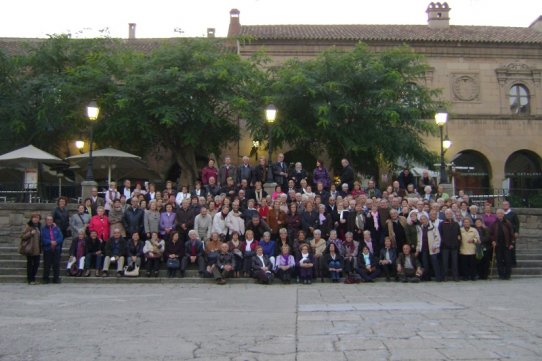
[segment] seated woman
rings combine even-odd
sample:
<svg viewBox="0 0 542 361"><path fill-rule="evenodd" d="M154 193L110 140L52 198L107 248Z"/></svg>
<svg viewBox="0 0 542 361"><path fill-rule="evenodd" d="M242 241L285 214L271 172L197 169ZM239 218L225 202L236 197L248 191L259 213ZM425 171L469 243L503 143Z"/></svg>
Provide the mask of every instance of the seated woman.
<svg viewBox="0 0 542 361"><path fill-rule="evenodd" d="M243 253L244 264L243 268L244 276L246 277L250 277L251 270L252 264L252 258L255 253L256 249L259 244L257 240L254 239L254 235L252 230L247 230L245 233L245 241L241 241L241 249Z"/></svg>
<svg viewBox="0 0 542 361"><path fill-rule="evenodd" d="M273 280L272 266L267 256L263 255L263 250L261 246L256 246L256 254L252 258L252 272L253 276L259 283L264 284L271 284Z"/></svg>
<svg viewBox="0 0 542 361"><path fill-rule="evenodd" d="M415 255L411 253L411 248L409 244L403 244L403 252L398 255L397 262L397 270L398 278L403 282L407 282L418 283L420 280L423 273L420 262Z"/></svg>
<svg viewBox="0 0 542 361"><path fill-rule="evenodd" d="M147 265L147 277L150 277L152 272L155 278L159 276L160 263L165 247L165 242L158 237L158 232L151 232L151 239L146 241L143 250L146 259Z"/></svg>
<svg viewBox="0 0 542 361"><path fill-rule="evenodd" d="M90 268L93 264L96 270L95 274L97 278L100 277L104 262L105 250L105 240L100 239L96 230L91 230L88 238L87 236L85 251L86 249L85 264L85 277L90 277Z"/></svg>
<svg viewBox="0 0 542 361"><path fill-rule="evenodd" d="M180 267L180 262L182 258L184 251L184 244L180 240L178 232L171 232L169 239L165 243L165 247L164 258L168 267L168 277L171 278L175 277L177 271ZM170 260L177 260L177 262L167 262ZM179 266L175 266L176 263Z"/></svg>
<svg viewBox="0 0 542 361"><path fill-rule="evenodd" d="M325 270L329 273L332 283L338 283L340 279L340 275L343 269L344 260L338 251L338 250L334 242L330 242L326 249L324 256L324 266Z"/></svg>
<svg viewBox="0 0 542 361"><path fill-rule="evenodd" d="M317 229L313 232L314 238L310 242L310 244L314 258L315 264L315 276L320 277L323 282L323 271L324 259L323 255L326 249L326 242L321 236L321 231Z"/></svg>
<svg viewBox="0 0 542 361"><path fill-rule="evenodd" d="M67 266L67 272L69 276L74 276L79 277L83 274L85 261L86 249L86 232L84 228L78 231L77 238L73 239L72 243L69 250L69 258ZM77 271L73 272L70 270L77 269Z"/></svg>
<svg viewBox="0 0 542 361"><path fill-rule="evenodd" d="M359 257L358 262L359 267L358 271L363 281L369 282L373 282L380 274L380 269L377 267L378 265L377 257L370 253L368 246L363 246L362 252Z"/></svg>
<svg viewBox="0 0 542 361"><path fill-rule="evenodd" d="M290 284L292 276L294 276L295 266L295 261L293 255L290 254L290 247L286 244L282 249L281 255L277 256L275 260L275 264L276 274L278 278L282 280L283 283Z"/></svg>
<svg viewBox="0 0 542 361"><path fill-rule="evenodd" d="M380 266L383 271L386 278L386 282L389 282L394 275L395 277L396 271L396 265L397 251L392 245L391 239L386 235L384 242L384 248L380 249L379 262Z"/></svg>
<svg viewBox="0 0 542 361"><path fill-rule="evenodd" d="M144 255L143 250L144 244L140 237L139 233L135 232L137 233L133 233L131 238L128 242L127 247L127 267L130 269L137 267L141 267L141 263L143 255Z"/></svg>
<svg viewBox="0 0 542 361"><path fill-rule="evenodd" d="M300 247L300 256L298 260L299 270L299 274L300 282L304 284L310 284L312 283L314 264L314 258L309 251L309 244L302 244Z"/></svg>
<svg viewBox="0 0 542 361"><path fill-rule="evenodd" d="M216 232L212 232L209 240L205 242L205 255L207 268L206 269L209 274L212 274L212 266L216 263L221 247L222 242L220 240L219 234Z"/></svg>
<svg viewBox="0 0 542 361"><path fill-rule="evenodd" d="M359 242L354 240L352 232L345 232L345 239L343 243L344 251L344 272L349 275L356 270L357 266L357 259L359 252Z"/></svg>
<svg viewBox="0 0 542 361"><path fill-rule="evenodd" d="M233 231L231 235L231 239L228 243L229 247L229 251L234 255L235 261L234 273L234 277L238 278L244 266L243 259L243 253L241 247L242 245L239 239L239 232Z"/></svg>

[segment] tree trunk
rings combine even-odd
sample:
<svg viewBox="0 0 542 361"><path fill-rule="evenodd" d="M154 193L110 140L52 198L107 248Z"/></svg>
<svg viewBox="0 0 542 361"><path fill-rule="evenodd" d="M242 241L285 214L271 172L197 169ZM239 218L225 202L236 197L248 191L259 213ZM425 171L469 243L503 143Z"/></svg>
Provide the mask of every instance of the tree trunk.
<svg viewBox="0 0 542 361"><path fill-rule="evenodd" d="M177 161L181 169L181 172L178 186L188 185L192 189L198 177L198 173L195 156L195 151L193 147L184 147L179 150L175 150L174 153Z"/></svg>

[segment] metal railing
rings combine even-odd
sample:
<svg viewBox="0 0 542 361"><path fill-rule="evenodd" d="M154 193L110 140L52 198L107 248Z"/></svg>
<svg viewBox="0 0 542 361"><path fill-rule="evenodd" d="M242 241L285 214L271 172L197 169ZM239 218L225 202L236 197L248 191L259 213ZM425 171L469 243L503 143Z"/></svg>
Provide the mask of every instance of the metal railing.
<svg viewBox="0 0 542 361"><path fill-rule="evenodd" d="M0 183L0 202L25 203L45 203L56 202L59 196L65 196L72 202L76 200L80 192L80 187L75 185L65 185L59 186L58 184L42 183L38 185L34 184L14 183L4 183Z"/></svg>
<svg viewBox="0 0 542 361"><path fill-rule="evenodd" d="M482 207L487 200L491 200L494 205L499 205L506 200L510 202L512 207L531 208L542 208L542 189L539 188L535 189L495 189L467 188L463 190L469 196L473 203Z"/></svg>

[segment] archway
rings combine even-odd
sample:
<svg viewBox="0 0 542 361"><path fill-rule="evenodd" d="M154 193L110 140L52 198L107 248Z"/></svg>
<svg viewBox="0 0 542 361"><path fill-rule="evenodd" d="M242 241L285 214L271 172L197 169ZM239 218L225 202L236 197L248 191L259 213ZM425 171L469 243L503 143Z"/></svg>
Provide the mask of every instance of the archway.
<svg viewBox="0 0 542 361"><path fill-rule="evenodd" d="M542 160L537 154L529 150L520 150L511 154L506 161L505 166L505 176L510 179L510 191L515 193L527 190L538 189L542 188Z"/></svg>
<svg viewBox="0 0 542 361"><path fill-rule="evenodd" d="M471 194L488 194L490 189L491 171L491 167L489 162L483 154L474 150L465 150L456 154L452 160L453 166L453 175L456 189L462 189Z"/></svg>

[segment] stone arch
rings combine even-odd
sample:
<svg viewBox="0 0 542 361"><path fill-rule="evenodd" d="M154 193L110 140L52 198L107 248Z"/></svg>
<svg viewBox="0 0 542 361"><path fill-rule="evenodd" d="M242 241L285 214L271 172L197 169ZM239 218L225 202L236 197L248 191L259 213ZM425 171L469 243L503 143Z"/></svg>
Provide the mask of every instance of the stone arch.
<svg viewBox="0 0 542 361"><path fill-rule="evenodd" d="M521 149L510 154L505 163L505 176L510 179L510 191L521 191L521 190L542 188L542 159L538 154L530 150L525 149Z"/></svg>
<svg viewBox="0 0 542 361"><path fill-rule="evenodd" d="M467 191L471 194L488 194L490 187L490 183L492 175L491 165L486 156L480 152L472 149L468 149L457 153L452 159L452 176L453 174L456 189L463 189Z"/></svg>

